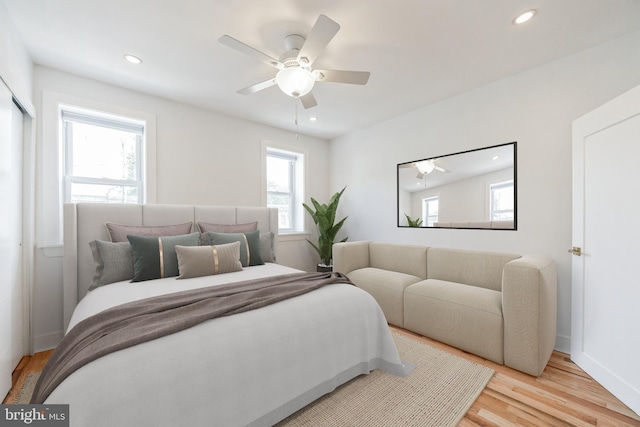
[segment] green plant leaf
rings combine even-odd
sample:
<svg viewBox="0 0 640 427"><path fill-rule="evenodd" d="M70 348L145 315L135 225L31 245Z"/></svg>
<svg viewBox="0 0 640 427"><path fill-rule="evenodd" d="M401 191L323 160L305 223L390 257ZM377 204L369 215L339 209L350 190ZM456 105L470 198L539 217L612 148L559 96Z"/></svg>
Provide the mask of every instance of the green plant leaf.
<svg viewBox="0 0 640 427"><path fill-rule="evenodd" d="M318 234L318 240L317 244L307 240L318 253L323 263L327 265L331 265L333 244L339 231L348 217L344 218L337 223L335 223L339 200L346 188L346 187L332 196L328 204L322 204L318 202L313 198L310 199L313 208L303 202L303 206L312 218L316 226ZM341 241L347 241L346 237Z"/></svg>

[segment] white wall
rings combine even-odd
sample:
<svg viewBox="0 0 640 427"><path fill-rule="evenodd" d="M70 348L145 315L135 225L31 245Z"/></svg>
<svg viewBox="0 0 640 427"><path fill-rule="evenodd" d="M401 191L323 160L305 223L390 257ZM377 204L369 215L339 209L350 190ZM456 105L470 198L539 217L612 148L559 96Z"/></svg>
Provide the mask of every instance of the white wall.
<svg viewBox="0 0 640 427"><path fill-rule="evenodd" d="M340 214L350 215L344 229L351 240L373 240L483 250L543 254L551 257L557 262L559 286L558 298L559 310L556 348L569 352L570 347L571 259L567 251L571 246L571 126L573 120L640 83L640 36L639 32L406 114L331 141L331 185L333 189L349 186L341 201ZM413 160L504 143L518 140L518 231L421 229L397 228L396 164Z"/></svg>
<svg viewBox="0 0 640 427"><path fill-rule="evenodd" d="M260 206L262 202L261 182L261 139L304 148L308 154L307 165L307 201L310 196L325 199L329 197L327 164L329 152L329 141L300 135L297 141L293 133L156 97L109 85L37 65L34 70L34 103L39 113L37 146L38 150L38 193L39 207L36 218L39 249L36 254L36 281L34 290L36 351L56 345L62 334L62 283L61 252L58 228L58 162L55 132L42 124L58 113L50 108L43 108L43 94L56 93L89 101L138 111L155 116L156 130L156 203ZM278 262L305 270L314 270L316 262L313 250L302 236L288 236L280 239ZM306 226L313 231L313 224L308 218Z"/></svg>
<svg viewBox="0 0 640 427"><path fill-rule="evenodd" d="M5 6L4 2L0 2L0 76L5 82L14 95L22 103L31 106L33 64L23 44L18 35L12 20Z"/></svg>

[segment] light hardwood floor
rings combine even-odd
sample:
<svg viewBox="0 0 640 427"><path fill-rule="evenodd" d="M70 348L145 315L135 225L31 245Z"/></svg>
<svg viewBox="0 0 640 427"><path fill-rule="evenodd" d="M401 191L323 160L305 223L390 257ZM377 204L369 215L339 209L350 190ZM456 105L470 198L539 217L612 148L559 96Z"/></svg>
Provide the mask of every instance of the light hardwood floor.
<svg viewBox="0 0 640 427"><path fill-rule="evenodd" d="M555 427L566 426L640 426L640 417L624 405L572 362L567 354L554 352L549 363L541 376L537 378L494 363L438 342L392 326L392 330L423 342L432 346L494 369L496 373L485 389L460 423L459 427L551 426ZM25 378L31 373L40 372L53 351L47 351L23 358L14 373L14 387L2 403L12 403Z"/></svg>
<svg viewBox="0 0 640 427"><path fill-rule="evenodd" d="M41 372L49 358L53 352L53 350L49 350L34 354L33 356L26 356L22 358L12 375L12 388L2 402L4 404L12 404L23 385L25 380L29 374L34 373Z"/></svg>
<svg viewBox="0 0 640 427"><path fill-rule="evenodd" d="M417 339L427 344L491 368L496 372L490 382L460 423L458 427L521 426L617 426L640 426L640 417L623 404L570 360L569 355L554 351L550 361L541 376L537 378L520 372L402 329L391 326L392 330Z"/></svg>

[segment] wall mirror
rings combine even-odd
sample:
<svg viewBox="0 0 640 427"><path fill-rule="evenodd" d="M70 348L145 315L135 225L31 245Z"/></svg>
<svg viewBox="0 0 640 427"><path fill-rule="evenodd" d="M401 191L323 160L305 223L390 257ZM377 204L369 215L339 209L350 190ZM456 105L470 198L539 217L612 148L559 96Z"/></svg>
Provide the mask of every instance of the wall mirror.
<svg viewBox="0 0 640 427"><path fill-rule="evenodd" d="M398 223L399 227L517 230L517 142L503 144L397 164Z"/></svg>

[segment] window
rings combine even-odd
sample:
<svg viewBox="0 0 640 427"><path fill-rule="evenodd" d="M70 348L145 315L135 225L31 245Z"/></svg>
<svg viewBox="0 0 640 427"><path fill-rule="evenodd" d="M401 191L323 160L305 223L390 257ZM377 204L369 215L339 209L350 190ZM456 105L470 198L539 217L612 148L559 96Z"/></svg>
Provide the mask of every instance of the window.
<svg viewBox="0 0 640 427"><path fill-rule="evenodd" d="M304 154L267 147L266 154L266 179L267 207L274 207L279 209L279 231L283 233L301 231L303 222L302 203L304 199L303 187Z"/></svg>
<svg viewBox="0 0 640 427"><path fill-rule="evenodd" d="M514 184L513 180L492 184L490 186L490 217L492 221L503 220L514 220Z"/></svg>
<svg viewBox="0 0 640 427"><path fill-rule="evenodd" d="M423 210L422 208L423 216L423 224L428 227L433 227L434 223L438 221L438 217L439 197L436 196L423 199Z"/></svg>
<svg viewBox="0 0 640 427"><path fill-rule="evenodd" d="M64 146L64 202L137 203L143 203L145 199L143 165L143 146L145 126L143 121L72 107L61 107L62 135Z"/></svg>

